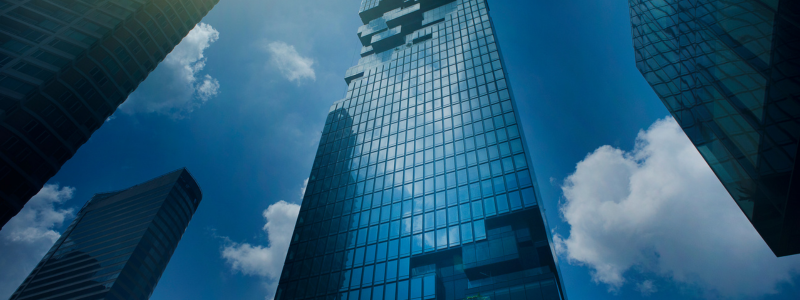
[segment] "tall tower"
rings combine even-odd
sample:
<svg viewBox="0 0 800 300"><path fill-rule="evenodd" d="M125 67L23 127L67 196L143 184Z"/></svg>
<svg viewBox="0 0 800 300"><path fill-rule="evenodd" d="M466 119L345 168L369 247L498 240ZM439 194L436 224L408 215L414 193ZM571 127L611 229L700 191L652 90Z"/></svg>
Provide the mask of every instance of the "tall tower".
<svg viewBox="0 0 800 300"><path fill-rule="evenodd" d="M19 212L27 202L91 136L128 96L219 0L19 0L0 2L0 228Z"/></svg>
<svg viewBox="0 0 800 300"><path fill-rule="evenodd" d="M789 0L752 0L726 1L710 0L676 1L629 0L636 62L638 68L752 224L775 254L781 256L800 253L800 165L797 158L800 147L800 15L800 2Z"/></svg>
<svg viewBox="0 0 800 300"><path fill-rule="evenodd" d="M198 185L186 169L180 169L124 190L97 194L80 210L75 219L13 295L11 300L35 299L149 299L202 198L201 192Z"/></svg>
<svg viewBox="0 0 800 300"><path fill-rule="evenodd" d="M330 107L275 299L307 299L324 297L342 299L565 299L545 220L540 207L540 198L523 135L485 0L435 1L363 0L359 14L364 24L357 32L363 46L359 63L346 72L347 96Z"/></svg>

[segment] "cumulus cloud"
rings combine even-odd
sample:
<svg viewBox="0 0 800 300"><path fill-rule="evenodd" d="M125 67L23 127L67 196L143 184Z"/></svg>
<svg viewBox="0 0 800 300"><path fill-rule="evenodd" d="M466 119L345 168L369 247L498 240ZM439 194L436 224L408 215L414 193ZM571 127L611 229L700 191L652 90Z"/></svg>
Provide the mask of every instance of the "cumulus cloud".
<svg viewBox="0 0 800 300"><path fill-rule="evenodd" d="M645 280L636 284L636 290L640 292L643 296L649 296L658 291L657 290L657 289L653 281L654 280Z"/></svg>
<svg viewBox="0 0 800 300"><path fill-rule="evenodd" d="M269 295L274 295L286 256L297 217L300 209L299 205L286 202L282 200L269 206L262 214L267 222L262 229L266 232L269 240L266 246L232 242L226 238L228 244L222 248L222 256L233 271L237 271L243 274L262 277Z"/></svg>
<svg viewBox="0 0 800 300"><path fill-rule="evenodd" d="M58 209L58 205L72 198L74 188L48 184L43 187L23 208L19 213L6 224L0 232L0 285L0 298L8 298L13 293L59 237L60 233L54 229L73 217L73 209Z"/></svg>
<svg viewBox="0 0 800 300"><path fill-rule="evenodd" d="M562 187L564 201L560 207L561 216L571 227L568 237L554 236L557 252L569 262L590 267L593 281L608 285L613 292L634 278L625 276L642 276L669 281L701 291L706 298L751 298L776 293L777 284L790 281L792 276L800 270L800 256L776 258L723 187L707 164L672 118L666 118L658 121L645 131L639 131L634 150L628 152L608 146L600 147L578 163L575 172L567 177ZM636 289L646 295L657 292L653 279L636 283Z"/></svg>
<svg viewBox="0 0 800 300"><path fill-rule="evenodd" d="M315 72L312 66L314 63L312 59L300 55L293 46L277 40L266 45L266 50L271 56L270 61L288 80L293 81L299 84L304 79L315 81Z"/></svg>
<svg viewBox="0 0 800 300"><path fill-rule="evenodd" d="M186 36L135 91L128 98L119 108L124 112L130 114L139 112L148 113L154 112L172 116L176 118L182 118L210 99L218 95L220 86L218 80L207 74L200 75L206 64L206 58L203 52L219 39L219 32L209 24L199 23Z"/></svg>
<svg viewBox="0 0 800 300"><path fill-rule="evenodd" d="M303 183L303 185L301 189L300 196L301 202L305 194L307 187L309 179L310 178L306 178Z"/></svg>

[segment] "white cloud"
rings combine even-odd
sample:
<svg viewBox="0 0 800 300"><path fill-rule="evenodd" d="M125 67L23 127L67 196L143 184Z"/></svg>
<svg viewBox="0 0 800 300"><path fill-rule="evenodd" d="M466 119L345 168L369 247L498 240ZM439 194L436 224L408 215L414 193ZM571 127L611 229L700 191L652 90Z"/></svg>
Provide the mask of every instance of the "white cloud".
<svg viewBox="0 0 800 300"><path fill-rule="evenodd" d="M56 206L72 198L74 188L48 184L43 187L23 208L19 213L6 224L0 232L0 285L0 298L8 298L13 293L59 237L60 233L54 230L68 219L73 217L73 209L57 209Z"/></svg>
<svg viewBox="0 0 800 300"><path fill-rule="evenodd" d="M280 41L267 43L266 50L270 53L271 57L270 60L288 80L293 81L299 84L302 79L308 79L314 81L316 80L315 72L312 66L314 63L312 59L300 55L293 46Z"/></svg>
<svg viewBox="0 0 800 300"><path fill-rule="evenodd" d="M654 280L645 280L645 281L638 283L637 282L636 289L644 296L649 296L658 291L657 290L657 289L653 281Z"/></svg>
<svg viewBox="0 0 800 300"><path fill-rule="evenodd" d="M554 236L557 252L573 264L584 265L591 269L593 281L608 285L612 292L627 283L626 272L670 281L702 291L707 298L750 298L776 293L776 286L783 282L790 282L792 275L800 271L800 256L776 258L723 187L717 178L673 119L668 118L656 122L647 131L640 131L633 151L628 152L608 146L600 147L577 164L576 171L566 179L563 186L564 200L560 208L563 219L571 225L569 237ZM645 294L657 291L652 280L637 283L638 290Z"/></svg>
<svg viewBox="0 0 800 300"><path fill-rule="evenodd" d="M269 244L265 246L231 242L226 238L229 244L222 249L222 256L230 266L232 270L247 275L259 276L263 278L269 295L274 295L291 239L297 217L300 209L299 205L286 202L282 200L269 206L263 213L266 223L262 229L268 234Z"/></svg>
<svg viewBox="0 0 800 300"><path fill-rule="evenodd" d="M203 75L198 74L205 68L206 58L203 53L210 45L219 39L219 32L208 24L198 23L159 65L137 89L119 108L124 112L130 114L140 112L149 113L154 112L169 115L176 118L183 117L210 99L218 95L220 86L218 80L207 74Z"/></svg>
<svg viewBox="0 0 800 300"><path fill-rule="evenodd" d="M307 187L309 179L310 178L306 178L303 183L303 187L301 188L300 199L301 203L304 196L307 188Z"/></svg>

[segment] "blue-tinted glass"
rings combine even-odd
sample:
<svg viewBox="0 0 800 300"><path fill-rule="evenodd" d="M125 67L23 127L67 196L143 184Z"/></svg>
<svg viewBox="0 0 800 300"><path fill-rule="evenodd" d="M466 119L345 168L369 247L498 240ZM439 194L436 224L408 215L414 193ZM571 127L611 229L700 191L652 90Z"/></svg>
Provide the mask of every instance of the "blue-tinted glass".
<svg viewBox="0 0 800 300"><path fill-rule="evenodd" d="M358 267L358 281L350 280L346 287L372 288L368 296L361 292L357 297L408 299L412 280L422 282L416 290L419 298L465 299L467 289L478 288L489 297L504 297L492 291L498 288L482 288L484 281L498 284L517 296L524 284L557 278L555 263L539 259L541 251L548 251L547 230L538 207L526 197L535 195L528 157L524 152L512 101L484 0L426 1L404 8L401 1L363 0L372 3L360 15L366 25L359 29L359 39L365 46L360 63L346 72L348 89L343 100L334 103L325 124L302 212L286 264L293 272L282 273L280 287L297 285L299 281L312 282L304 274L314 271L325 277L328 268L353 273ZM313 297L323 297L324 285L320 283ZM525 276L530 268L538 268L538 277ZM396 11L401 11L410 17L395 18ZM527 266L515 271L503 269L511 266ZM482 259L468 262L468 254ZM506 284L507 278L516 278L513 284ZM485 277L487 272L504 276ZM352 217L345 217L350 210L356 210ZM401 284L395 282L398 278L409 280ZM537 251L533 254L521 255L523 251ZM500 250L489 251L490 243ZM465 263L454 257L463 255Z"/></svg>
<svg viewBox="0 0 800 300"><path fill-rule="evenodd" d="M397 291L397 300L409 300L409 281L406 280L398 282Z"/></svg>
<svg viewBox="0 0 800 300"><path fill-rule="evenodd" d="M385 286L385 294L384 299L387 300L395 300L396 298L396 287L397 289L396 283L390 283Z"/></svg>
<svg viewBox="0 0 800 300"><path fill-rule="evenodd" d="M412 278L411 281L411 298L412 300L417 299L421 299L423 295L423 282L422 278Z"/></svg>

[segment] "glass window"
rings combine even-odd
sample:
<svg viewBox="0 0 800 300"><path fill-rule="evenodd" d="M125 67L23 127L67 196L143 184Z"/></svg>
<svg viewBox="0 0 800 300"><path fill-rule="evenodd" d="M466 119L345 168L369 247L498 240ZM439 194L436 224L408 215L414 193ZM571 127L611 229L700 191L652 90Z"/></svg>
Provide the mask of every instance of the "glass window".
<svg viewBox="0 0 800 300"><path fill-rule="evenodd" d="M422 252L422 234L417 234L412 237L412 253L416 254Z"/></svg>
<svg viewBox="0 0 800 300"><path fill-rule="evenodd" d="M486 235L484 224L484 220L477 220L473 222L474 227L475 239L478 240L483 239L487 236Z"/></svg>
<svg viewBox="0 0 800 300"><path fill-rule="evenodd" d="M380 284L384 282L386 270L386 263L379 263L375 265L374 278L373 282L376 284Z"/></svg>
<svg viewBox="0 0 800 300"><path fill-rule="evenodd" d="M356 268L352 270L351 285L351 289L354 289L359 287L361 282L362 268Z"/></svg>
<svg viewBox="0 0 800 300"><path fill-rule="evenodd" d="M366 247L365 259L364 263L366 264L370 264L375 262L376 254L376 250L377 246L375 245L371 245Z"/></svg>
<svg viewBox="0 0 800 300"><path fill-rule="evenodd" d="M372 300L383 300L384 298L384 288L381 284L380 286L377 286L373 287L373 296ZM523 294L524 296L524 291Z"/></svg>
<svg viewBox="0 0 800 300"><path fill-rule="evenodd" d="M423 283L422 278L412 278L411 281L411 299L413 300L422 299L423 293Z"/></svg>
<svg viewBox="0 0 800 300"><path fill-rule="evenodd" d="M413 217L413 232L418 233L416 232L421 232L423 227L423 217L422 215L418 215Z"/></svg>
<svg viewBox="0 0 800 300"><path fill-rule="evenodd" d="M517 174L519 181L519 185L522 187L531 186L532 184L530 174L527 170L523 170L519 172L517 172Z"/></svg>
<svg viewBox="0 0 800 300"><path fill-rule="evenodd" d="M385 295L384 299L387 300L395 300L396 298L396 291L397 287L396 283L390 283L385 286Z"/></svg>
<svg viewBox="0 0 800 300"><path fill-rule="evenodd" d="M409 276L410 268L410 259L408 258L404 258L399 260L399 264L398 269L399 273L398 277L402 279L410 277Z"/></svg>
<svg viewBox="0 0 800 300"><path fill-rule="evenodd" d="M377 251L375 255L375 261L379 262L381 261L385 261L386 259L388 244L387 242L382 242L384 243L379 243L377 246Z"/></svg>
<svg viewBox="0 0 800 300"><path fill-rule="evenodd" d="M472 227L471 223L463 223L465 224L461 224L461 239L462 243L467 243L472 241L473 240L472 231Z"/></svg>
<svg viewBox="0 0 800 300"><path fill-rule="evenodd" d="M458 226L451 226L453 227L449 227L449 242L451 246L457 245L460 243L459 228Z"/></svg>
<svg viewBox="0 0 800 300"><path fill-rule="evenodd" d="M365 247L360 247L356 249L355 253L354 266L359 266L363 265L365 257Z"/></svg>
<svg viewBox="0 0 800 300"><path fill-rule="evenodd" d="M537 204L536 198L535 197L533 188L529 188L522 190L522 196L524 204L528 207L533 206Z"/></svg>
<svg viewBox="0 0 800 300"><path fill-rule="evenodd" d="M405 237L400 240L400 256L404 257L410 255L411 251L411 243L412 238L410 237Z"/></svg>
<svg viewBox="0 0 800 300"><path fill-rule="evenodd" d="M467 204L463 204L459 206L460 210L460 219L463 220L467 220L471 219L470 206L467 202Z"/></svg>
<svg viewBox="0 0 800 300"><path fill-rule="evenodd" d="M361 290L361 296L360 300L371 300L371 297L372 293L371 288L365 288Z"/></svg>
<svg viewBox="0 0 800 300"><path fill-rule="evenodd" d="M394 239L396 240L390 240L388 244L388 258L392 259L393 258L397 258L399 254L399 252L400 244L398 239Z"/></svg>
<svg viewBox="0 0 800 300"><path fill-rule="evenodd" d="M347 290L349 286L350 280L352 276L352 272L351 270L347 270L343 272L341 277L342 281L340 288L340 291Z"/></svg>
<svg viewBox="0 0 800 300"><path fill-rule="evenodd" d="M430 299L435 297L436 291L436 286L435 275L431 275L424 277L424 288L423 286L425 300L426 299Z"/></svg>
<svg viewBox="0 0 800 300"><path fill-rule="evenodd" d="M507 212L509 211L509 207L507 197L504 193L495 197L498 212L501 213Z"/></svg>
<svg viewBox="0 0 800 300"><path fill-rule="evenodd" d="M424 225L425 230L430 230L434 228L435 226L435 222L434 213L432 212L428 213L425 213L424 216Z"/></svg>
<svg viewBox="0 0 800 300"><path fill-rule="evenodd" d="M362 282L362 286L367 286L372 285L373 279L374 266L370 265L363 268Z"/></svg>
<svg viewBox="0 0 800 300"><path fill-rule="evenodd" d="M434 232L432 231L430 232L425 232L424 235L424 247L426 252L431 251L435 249L435 239Z"/></svg>
<svg viewBox="0 0 800 300"><path fill-rule="evenodd" d="M397 300L409 300L409 280L406 280L398 282L397 287Z"/></svg>
<svg viewBox="0 0 800 300"><path fill-rule="evenodd" d="M436 227L439 228L443 227L447 225L447 215L446 210L442 209L436 211Z"/></svg>
<svg viewBox="0 0 800 300"><path fill-rule="evenodd" d="M402 215L405 216L411 216L412 212L412 202L411 200L407 200L402 203Z"/></svg>
<svg viewBox="0 0 800 300"><path fill-rule="evenodd" d="M519 193L518 191L515 191L508 194L508 198L511 207L513 211L522 207L522 204Z"/></svg>
<svg viewBox="0 0 800 300"><path fill-rule="evenodd" d="M391 238L395 238L400 236L401 228L401 222L402 221L399 220L391 222L389 233L389 235Z"/></svg>
<svg viewBox="0 0 800 300"><path fill-rule="evenodd" d="M448 237L447 229L445 227L444 229L440 229L436 231L436 245L437 249L442 249L447 247L448 245L447 237Z"/></svg>
<svg viewBox="0 0 800 300"><path fill-rule="evenodd" d="M412 230L412 223L411 218L405 218L402 220L401 229L401 235L405 236L411 234Z"/></svg>
<svg viewBox="0 0 800 300"><path fill-rule="evenodd" d="M397 260L394 260L387 262L386 269L387 271L386 276L386 280L388 281L392 281L397 279L398 273L398 262Z"/></svg>
<svg viewBox="0 0 800 300"><path fill-rule="evenodd" d="M484 217L483 216L483 204L481 200L477 200L479 201L472 202L472 211L473 217L480 218Z"/></svg>
<svg viewBox="0 0 800 300"><path fill-rule="evenodd" d="M380 241L384 241L388 239L389 233L389 223L386 223L379 225L379 239Z"/></svg>
<svg viewBox="0 0 800 300"><path fill-rule="evenodd" d="M377 242L378 235L378 231L379 227L377 226L373 226L369 228L368 242L370 243L374 243Z"/></svg>

